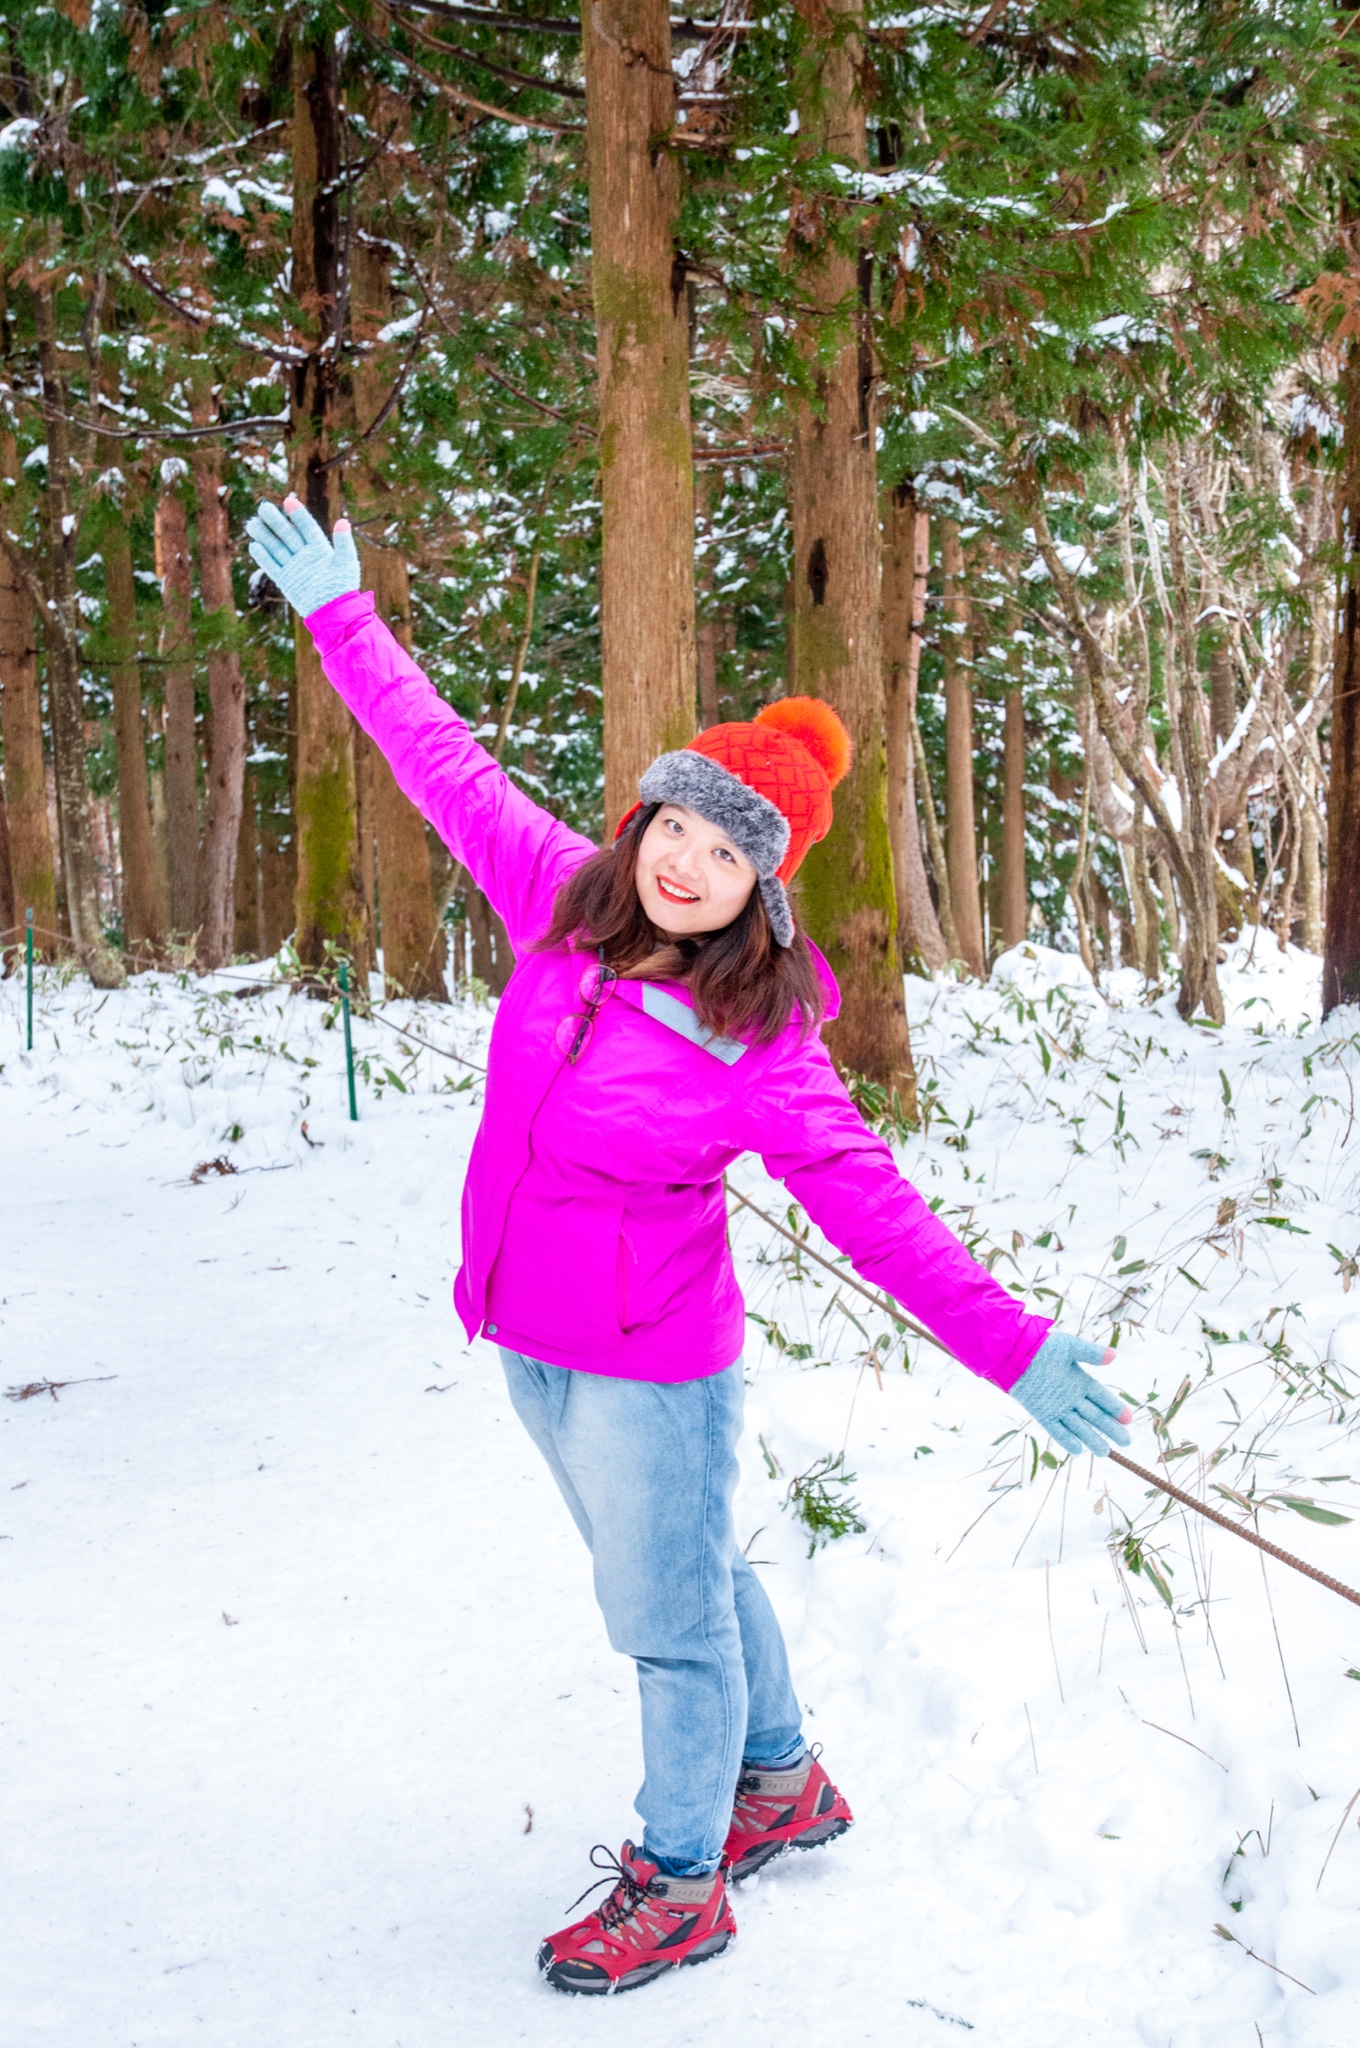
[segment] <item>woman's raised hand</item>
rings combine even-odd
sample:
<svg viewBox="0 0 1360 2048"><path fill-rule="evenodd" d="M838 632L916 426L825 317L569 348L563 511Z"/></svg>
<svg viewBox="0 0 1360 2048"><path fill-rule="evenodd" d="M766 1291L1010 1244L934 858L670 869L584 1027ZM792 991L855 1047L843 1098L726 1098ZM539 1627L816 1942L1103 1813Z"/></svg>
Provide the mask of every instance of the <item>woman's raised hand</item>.
<svg viewBox="0 0 1360 2048"><path fill-rule="evenodd" d="M359 590L361 583L360 564L349 521L336 520L333 543L295 495L289 494L281 508L262 500L256 515L245 523L250 555L304 619L336 597Z"/></svg>
<svg viewBox="0 0 1360 2048"><path fill-rule="evenodd" d="M1132 1417L1124 1401L1083 1370L1083 1366L1112 1363L1115 1354L1104 1346L1052 1329L1024 1374L1011 1388L1011 1393L1065 1451L1075 1455L1086 1449L1101 1457L1108 1453L1111 1442L1126 1446L1131 1440L1125 1425Z"/></svg>

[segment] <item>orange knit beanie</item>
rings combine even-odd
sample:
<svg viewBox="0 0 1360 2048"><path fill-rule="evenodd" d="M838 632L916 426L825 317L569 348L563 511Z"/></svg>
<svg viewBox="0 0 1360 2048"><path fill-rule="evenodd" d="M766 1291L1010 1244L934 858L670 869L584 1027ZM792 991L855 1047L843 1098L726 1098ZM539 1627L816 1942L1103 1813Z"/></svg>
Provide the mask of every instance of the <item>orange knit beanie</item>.
<svg viewBox="0 0 1360 2048"><path fill-rule="evenodd" d="M849 735L833 708L816 698L796 697L780 700L760 711L754 721L724 723L706 729L683 750L660 756L640 778L641 801L619 823L620 834L643 806L669 801L683 805L722 829L755 866L776 939L783 946L792 942L793 922L784 888L813 844L825 837L832 823L832 789L848 771L852 751Z"/></svg>

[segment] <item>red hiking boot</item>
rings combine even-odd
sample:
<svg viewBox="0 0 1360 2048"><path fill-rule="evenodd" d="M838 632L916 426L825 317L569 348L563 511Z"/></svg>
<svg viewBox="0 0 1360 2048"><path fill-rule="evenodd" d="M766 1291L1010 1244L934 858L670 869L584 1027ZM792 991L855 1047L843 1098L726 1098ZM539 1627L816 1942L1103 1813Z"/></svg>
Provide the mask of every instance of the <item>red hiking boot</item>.
<svg viewBox="0 0 1360 2048"><path fill-rule="evenodd" d="M815 1753L806 1753L802 1762L788 1770L775 1772L745 1767L739 1779L731 1826L725 1843L723 1867L730 1882L740 1882L788 1848L809 1849L833 1840L854 1824L847 1802L828 1778Z"/></svg>
<svg viewBox="0 0 1360 2048"><path fill-rule="evenodd" d="M721 1870L706 1878L679 1878L662 1875L655 1864L644 1860L631 1842L625 1842L617 1862L601 1844L591 1854L592 1863L617 1875L609 1897L582 1920L545 1939L538 1953L539 1966L554 1987L568 1993L607 1994L635 1988L678 1965L698 1963L722 1951L737 1932Z"/></svg>

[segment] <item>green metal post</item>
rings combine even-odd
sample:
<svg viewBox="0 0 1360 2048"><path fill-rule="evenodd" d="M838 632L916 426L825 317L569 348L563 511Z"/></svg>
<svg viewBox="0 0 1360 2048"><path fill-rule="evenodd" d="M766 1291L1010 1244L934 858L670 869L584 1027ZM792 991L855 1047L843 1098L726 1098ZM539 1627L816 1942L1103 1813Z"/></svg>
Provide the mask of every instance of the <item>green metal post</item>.
<svg viewBox="0 0 1360 2048"><path fill-rule="evenodd" d="M350 1121L358 1121L350 1016L348 964L342 960L339 964L338 973L343 1025Z"/></svg>
<svg viewBox="0 0 1360 2048"><path fill-rule="evenodd" d="M34 951L33 909L29 907L26 911L25 940L26 944L27 1050L31 1052L33 1048L33 973Z"/></svg>

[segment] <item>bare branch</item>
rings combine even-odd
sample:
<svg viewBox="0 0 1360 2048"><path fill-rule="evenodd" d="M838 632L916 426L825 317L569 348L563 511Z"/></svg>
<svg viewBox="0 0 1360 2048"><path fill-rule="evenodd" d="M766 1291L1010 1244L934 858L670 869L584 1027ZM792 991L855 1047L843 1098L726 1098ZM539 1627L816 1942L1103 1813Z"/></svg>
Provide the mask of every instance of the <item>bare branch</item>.
<svg viewBox="0 0 1360 2048"><path fill-rule="evenodd" d="M1076 584L1059 557L1048 523L1039 483L1031 470L1025 482L1027 506L1033 520L1038 546L1054 583L1067 623L1077 642L1089 683L1100 728L1123 772L1142 799L1164 841L1178 881L1189 892L1195 891L1196 879L1181 840L1158 789L1147 770L1146 760L1129 740L1118 717L1109 684L1103 649L1093 630Z"/></svg>

